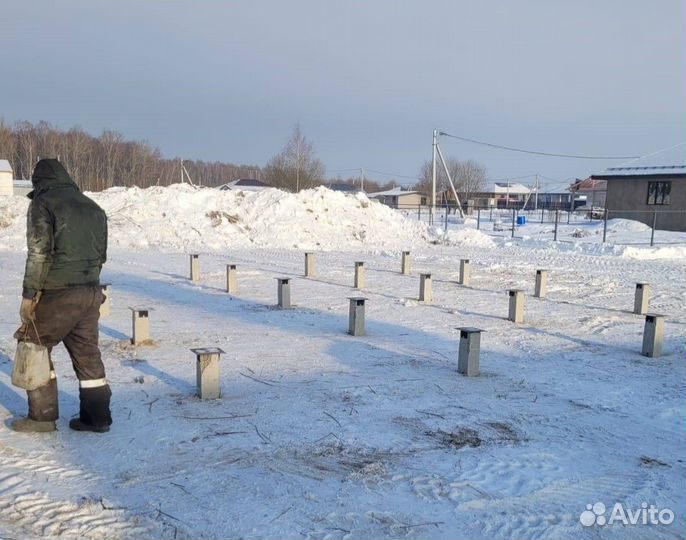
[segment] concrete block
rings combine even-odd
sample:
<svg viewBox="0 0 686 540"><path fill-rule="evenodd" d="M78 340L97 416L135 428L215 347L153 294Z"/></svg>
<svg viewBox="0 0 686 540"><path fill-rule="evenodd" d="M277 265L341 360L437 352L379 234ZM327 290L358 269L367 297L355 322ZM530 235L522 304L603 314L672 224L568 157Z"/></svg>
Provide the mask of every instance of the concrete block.
<svg viewBox="0 0 686 540"><path fill-rule="evenodd" d="M315 277L315 254L312 252L305 252L305 277Z"/></svg>
<svg viewBox="0 0 686 540"><path fill-rule="evenodd" d="M658 357L662 355L662 349L664 333L665 319L665 315L655 314L646 314L645 320L643 340L642 355L650 357Z"/></svg>
<svg viewBox="0 0 686 540"><path fill-rule="evenodd" d="M211 399L219 399L221 396L219 363L220 355L225 352L219 348L195 348L190 350L196 354L196 382L197 394L202 400Z"/></svg>
<svg viewBox="0 0 686 540"><path fill-rule="evenodd" d="M150 340L150 335L149 312L152 310L145 308L133 308L129 308L132 312L132 336L131 343L136 345Z"/></svg>
<svg viewBox="0 0 686 540"><path fill-rule="evenodd" d="M459 284L466 286L470 286L471 272L471 265L469 259L461 259L460 264L460 275Z"/></svg>
<svg viewBox="0 0 686 540"><path fill-rule="evenodd" d="M280 309L291 309L291 299L290 278L277 278L277 294L278 304L277 304Z"/></svg>
<svg viewBox="0 0 686 540"><path fill-rule="evenodd" d="M420 280L419 301L429 303L433 301L432 286L432 278L430 273L424 273L420 275Z"/></svg>
<svg viewBox="0 0 686 540"><path fill-rule="evenodd" d="M460 338L458 360L458 372L469 377L474 377L479 375L480 353L480 337L482 330L477 328L469 327L460 327Z"/></svg>
<svg viewBox="0 0 686 540"><path fill-rule="evenodd" d="M411 266L410 251L403 251L402 254L402 258L401 273L405 275L409 275L411 272Z"/></svg>
<svg viewBox="0 0 686 540"><path fill-rule="evenodd" d="M647 314L649 308L650 294L650 285L647 283L641 283L636 283L635 296L634 309L633 313L643 315Z"/></svg>
<svg viewBox="0 0 686 540"><path fill-rule="evenodd" d="M355 263L355 268L354 287L358 289L363 289L365 286L365 271L364 262L359 261Z"/></svg>
<svg viewBox="0 0 686 540"><path fill-rule="evenodd" d="M535 288L534 297L545 298L547 295L548 270L538 269L536 271Z"/></svg>
<svg viewBox="0 0 686 540"><path fill-rule="evenodd" d="M350 297L349 314L349 325L348 334L355 336L365 336L365 303L367 299L363 297Z"/></svg>
<svg viewBox="0 0 686 540"><path fill-rule="evenodd" d="M196 282L200 280L200 269L199 254L190 254L190 280Z"/></svg>
<svg viewBox="0 0 686 540"><path fill-rule="evenodd" d="M237 264L226 264L226 289L227 293L234 294L238 293L237 280Z"/></svg>
<svg viewBox="0 0 686 540"><path fill-rule="evenodd" d="M524 290L513 289L508 291L509 297L509 309L508 320L517 323L522 323L524 320Z"/></svg>

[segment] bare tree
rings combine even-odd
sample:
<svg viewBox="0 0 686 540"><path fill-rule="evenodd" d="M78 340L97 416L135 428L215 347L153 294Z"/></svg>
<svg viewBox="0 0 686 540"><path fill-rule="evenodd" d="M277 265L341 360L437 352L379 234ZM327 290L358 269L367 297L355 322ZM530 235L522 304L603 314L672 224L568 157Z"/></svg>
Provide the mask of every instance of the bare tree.
<svg viewBox="0 0 686 540"><path fill-rule="evenodd" d="M312 143L308 141L300 129L300 124L296 124L291 136L280 153L270 159L265 168L265 179L267 183L275 187L297 192L301 189L311 188L321 184L324 177L325 168L320 160L316 157Z"/></svg>
<svg viewBox="0 0 686 540"><path fill-rule="evenodd" d="M473 193L484 192L486 181L486 170L483 166L472 160L462 161L449 157L445 161L455 188L458 194L464 195L464 200L469 199ZM413 188L424 193L431 193L432 187L432 162L428 160L422 164L419 176L420 180ZM447 191L449 199L451 198L449 185L447 176L439 161L437 164L437 173L436 186L437 192L442 192Z"/></svg>
<svg viewBox="0 0 686 540"><path fill-rule="evenodd" d="M38 158L58 157L64 164L77 184L84 190L95 191L118 185L147 187L153 185L168 185L179 181L179 158L164 159L160 151L144 141L125 140L122 134L106 129L100 137L94 137L79 127L74 127L65 132L46 122L42 121L35 125L29 122L19 122L10 128L0 118L0 159L9 159L17 178L30 178ZM238 178L261 177L260 167L218 162L210 163L186 160L185 165L194 179L199 179L201 185L216 186Z"/></svg>
<svg viewBox="0 0 686 540"><path fill-rule="evenodd" d="M17 171L17 166L15 162L16 144L15 138L11 129L4 121L4 119L0 118L0 159L5 159L9 160L16 175Z"/></svg>

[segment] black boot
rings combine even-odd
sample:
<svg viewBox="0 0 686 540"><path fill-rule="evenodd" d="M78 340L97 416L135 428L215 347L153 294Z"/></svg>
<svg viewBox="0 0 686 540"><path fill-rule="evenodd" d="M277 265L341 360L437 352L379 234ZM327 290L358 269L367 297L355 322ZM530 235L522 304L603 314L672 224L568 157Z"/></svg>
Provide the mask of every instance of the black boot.
<svg viewBox="0 0 686 540"><path fill-rule="evenodd" d="M109 427L112 423L110 408L110 399L112 394L109 385L105 385L93 388L79 388L80 406L80 418L71 420L69 424L72 429L79 431L87 431L104 432L109 431Z"/></svg>
<svg viewBox="0 0 686 540"><path fill-rule="evenodd" d="M45 385L33 390L27 390L28 404L29 411L27 417L35 421L44 422L55 421L59 418L58 396L57 381L55 377Z"/></svg>
<svg viewBox="0 0 686 540"><path fill-rule="evenodd" d="M72 430L81 431L87 431L99 433L104 433L109 431L110 429L109 425L104 425L98 426L86 424L82 422L79 418L74 418L69 421L69 426Z"/></svg>

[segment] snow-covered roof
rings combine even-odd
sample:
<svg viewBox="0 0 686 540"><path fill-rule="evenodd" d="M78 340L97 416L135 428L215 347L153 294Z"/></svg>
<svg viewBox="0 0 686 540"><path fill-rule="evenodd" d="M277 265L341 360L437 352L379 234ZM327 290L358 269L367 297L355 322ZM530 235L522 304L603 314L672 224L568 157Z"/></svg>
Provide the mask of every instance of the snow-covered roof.
<svg viewBox="0 0 686 540"><path fill-rule="evenodd" d="M33 188L32 181L30 180L20 180L16 179L12 181L15 188Z"/></svg>
<svg viewBox="0 0 686 540"><path fill-rule="evenodd" d="M396 187L390 190L379 192L369 194L368 196L373 198L387 196L397 196L415 194L420 193L417 191L405 190L401 187Z"/></svg>
<svg viewBox="0 0 686 540"><path fill-rule="evenodd" d="M522 184L518 183L510 182L511 183L503 182L495 182L494 185L493 193L498 194L523 195L529 194L531 191L530 189Z"/></svg>
<svg viewBox="0 0 686 540"><path fill-rule="evenodd" d="M4 159L0 159L0 172L12 172L12 168L8 160Z"/></svg>
<svg viewBox="0 0 686 540"><path fill-rule="evenodd" d="M238 179L220 186L218 189L223 190L235 190L254 191L258 191L264 189L271 187L270 186L258 180L254 179Z"/></svg>
<svg viewBox="0 0 686 540"><path fill-rule="evenodd" d="M686 156L684 147L686 143L682 143L670 148L639 158L624 163L615 167L609 167L600 173L592 175L592 178L621 177L648 176L677 175L683 175L686 180Z"/></svg>

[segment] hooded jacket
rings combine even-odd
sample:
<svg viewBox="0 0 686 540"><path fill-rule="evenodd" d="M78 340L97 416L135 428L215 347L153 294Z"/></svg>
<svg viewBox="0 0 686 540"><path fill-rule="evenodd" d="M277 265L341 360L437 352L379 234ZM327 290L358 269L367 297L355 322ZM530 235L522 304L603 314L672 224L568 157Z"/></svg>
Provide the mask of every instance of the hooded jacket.
<svg viewBox="0 0 686 540"><path fill-rule="evenodd" d="M101 267L106 261L107 239L107 220L105 212L93 201L81 193L78 187L57 159L43 159L38 162L32 176L33 191L27 195L31 200L27 215L27 245L28 251L23 284L23 298L33 298L37 292L81 286L98 284Z"/></svg>

